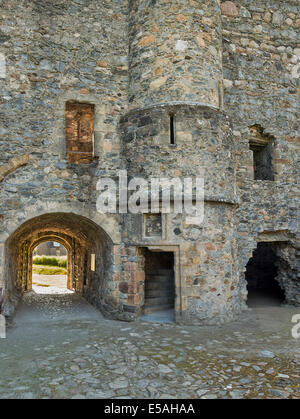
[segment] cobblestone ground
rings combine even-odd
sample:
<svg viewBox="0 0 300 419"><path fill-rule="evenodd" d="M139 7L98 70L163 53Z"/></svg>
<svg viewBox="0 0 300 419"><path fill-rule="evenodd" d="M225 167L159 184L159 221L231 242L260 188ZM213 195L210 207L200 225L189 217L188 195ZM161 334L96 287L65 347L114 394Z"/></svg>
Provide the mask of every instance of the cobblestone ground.
<svg viewBox="0 0 300 419"><path fill-rule="evenodd" d="M239 398L300 398L300 341L291 337L291 318L299 309L283 307L256 308L246 313L240 321L220 327L184 327L173 324L163 324L142 322L128 323L107 320L97 311L76 294L38 294L33 291L26 295L13 324L9 329L6 339L0 339L0 398L7 398Z"/></svg>

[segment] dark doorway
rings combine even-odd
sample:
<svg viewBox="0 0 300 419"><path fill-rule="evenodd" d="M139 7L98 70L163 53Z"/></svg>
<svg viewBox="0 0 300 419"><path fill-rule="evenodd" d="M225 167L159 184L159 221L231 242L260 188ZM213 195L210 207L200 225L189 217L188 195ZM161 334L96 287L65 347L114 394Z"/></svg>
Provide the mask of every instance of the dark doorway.
<svg viewBox="0 0 300 419"><path fill-rule="evenodd" d="M248 292L248 300L247 302L249 307L276 306L280 305L284 301L285 297L284 292L276 279L277 273L277 268L276 263L277 257L270 243L264 242L260 242L257 247L247 265L246 272L246 276Z"/></svg>
<svg viewBox="0 0 300 419"><path fill-rule="evenodd" d="M145 255L145 295L144 314L148 314L159 311L174 310L175 300L174 262L174 254L171 252L159 252L146 250Z"/></svg>

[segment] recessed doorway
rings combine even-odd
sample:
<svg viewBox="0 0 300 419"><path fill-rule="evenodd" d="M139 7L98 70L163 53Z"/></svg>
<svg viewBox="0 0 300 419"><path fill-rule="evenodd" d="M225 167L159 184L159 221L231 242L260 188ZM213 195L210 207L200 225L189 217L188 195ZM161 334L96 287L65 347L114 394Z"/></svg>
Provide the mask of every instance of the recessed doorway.
<svg viewBox="0 0 300 419"><path fill-rule="evenodd" d="M277 263L277 257L270 243L266 242L259 242L257 247L247 265L246 272L246 276L248 292L248 298L247 303L249 307L280 306L285 299L285 294L276 278L278 272Z"/></svg>
<svg viewBox="0 0 300 419"><path fill-rule="evenodd" d="M145 292L143 312L144 315L154 320L165 320L174 321L175 295L174 255L174 253L172 252L151 251L147 249L145 252Z"/></svg>

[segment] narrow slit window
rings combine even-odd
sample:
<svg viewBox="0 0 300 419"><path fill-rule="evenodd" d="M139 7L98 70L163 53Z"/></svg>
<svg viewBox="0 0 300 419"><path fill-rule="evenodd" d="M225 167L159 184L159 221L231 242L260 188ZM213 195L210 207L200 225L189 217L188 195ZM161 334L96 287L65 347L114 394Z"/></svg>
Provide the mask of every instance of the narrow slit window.
<svg viewBox="0 0 300 419"><path fill-rule="evenodd" d="M173 114L170 114L170 144L174 145L175 143L175 118Z"/></svg>
<svg viewBox="0 0 300 419"><path fill-rule="evenodd" d="M223 93L223 86L222 81L219 81L218 84L219 101L219 108L222 109L223 109L224 105L223 100L224 102Z"/></svg>
<svg viewBox="0 0 300 419"><path fill-rule="evenodd" d="M86 164L93 161L94 153L94 105L90 104L67 102L66 105L65 115L66 121L66 153L68 161L75 164Z"/></svg>

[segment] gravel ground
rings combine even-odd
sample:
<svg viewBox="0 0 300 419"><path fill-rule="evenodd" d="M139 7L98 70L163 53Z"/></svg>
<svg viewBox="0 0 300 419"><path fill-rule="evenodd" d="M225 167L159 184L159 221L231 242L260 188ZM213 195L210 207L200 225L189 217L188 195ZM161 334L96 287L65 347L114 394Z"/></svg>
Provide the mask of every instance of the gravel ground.
<svg viewBox="0 0 300 419"><path fill-rule="evenodd" d="M291 337L291 316L299 312L299 308L277 307L255 308L245 313L240 321L219 327L185 327L169 323L156 323L143 321L128 323L107 320L96 310L78 295L49 287L37 287L48 291L46 295L37 289L27 293L7 334L7 339L0 339L0 398L132 398L300 398L300 341Z"/></svg>
<svg viewBox="0 0 300 419"><path fill-rule="evenodd" d="M67 289L67 275L46 275L32 274L32 288L36 293L43 294L48 294L52 293L56 294L61 292L62 293L71 293L73 292Z"/></svg>

